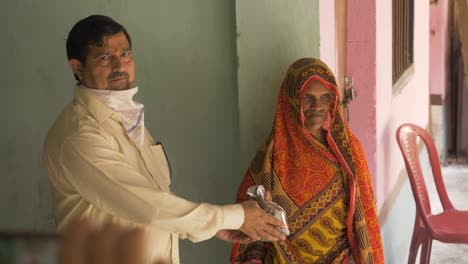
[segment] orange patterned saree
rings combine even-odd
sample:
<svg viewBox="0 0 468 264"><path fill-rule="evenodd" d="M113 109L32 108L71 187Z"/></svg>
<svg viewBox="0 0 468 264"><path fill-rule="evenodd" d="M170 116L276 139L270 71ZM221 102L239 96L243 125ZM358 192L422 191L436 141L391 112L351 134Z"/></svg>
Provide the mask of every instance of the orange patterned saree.
<svg viewBox="0 0 468 264"><path fill-rule="evenodd" d="M363 148L357 138L353 135L344 121L338 92L335 79L329 68L321 60L305 58L294 62L290 67L281 87L272 131L263 146L261 146L245 175L237 193L237 203L247 199L246 190L253 185L263 185L272 195L273 201L283 207L287 212L290 235L285 241L272 243L266 242L256 242L248 244L234 244L231 256L231 263L273 263L277 264L290 263L346 263L352 255L357 264L384 263L383 252L379 227L377 220L371 181ZM305 87L313 80L319 81L335 95L323 126L327 142L321 143L304 128L304 117L300 105L300 98Z"/></svg>

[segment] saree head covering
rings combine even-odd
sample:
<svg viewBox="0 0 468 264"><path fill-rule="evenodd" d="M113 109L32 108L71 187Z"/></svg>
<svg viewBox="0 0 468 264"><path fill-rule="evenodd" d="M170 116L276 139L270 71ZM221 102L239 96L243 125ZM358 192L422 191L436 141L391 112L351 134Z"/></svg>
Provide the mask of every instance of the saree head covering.
<svg viewBox="0 0 468 264"><path fill-rule="evenodd" d="M280 89L272 131L266 141L259 149L244 177L237 194L237 203L247 199L246 191L250 186L262 184L272 195L272 199L286 210L291 235L283 242L256 242L248 244L234 244L231 256L231 263L346 263L352 255L358 264L384 263L383 252L371 181L363 148L358 139L352 134L344 120L335 78L329 68L320 59L304 58L295 62L290 66ZM319 82L329 90L332 98L330 107L322 126L326 141L322 142L310 134L304 127L304 115L301 110L301 98L306 87L314 81Z"/></svg>

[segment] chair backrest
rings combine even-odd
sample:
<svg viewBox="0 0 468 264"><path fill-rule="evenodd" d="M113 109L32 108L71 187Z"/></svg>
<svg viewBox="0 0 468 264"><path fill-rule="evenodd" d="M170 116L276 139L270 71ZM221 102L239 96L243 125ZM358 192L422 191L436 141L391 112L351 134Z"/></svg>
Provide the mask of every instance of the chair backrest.
<svg viewBox="0 0 468 264"><path fill-rule="evenodd" d="M437 151L433 140L429 133L422 128L416 125L407 123L402 125L397 129L396 136L398 144L403 156L405 163L417 209L420 215L426 223L427 216L431 215L431 208L426 185L422 171L419 156L417 144L417 138L422 139L427 149L433 176L440 200L444 210L450 210L454 208L448 197L442 176L440 164Z"/></svg>

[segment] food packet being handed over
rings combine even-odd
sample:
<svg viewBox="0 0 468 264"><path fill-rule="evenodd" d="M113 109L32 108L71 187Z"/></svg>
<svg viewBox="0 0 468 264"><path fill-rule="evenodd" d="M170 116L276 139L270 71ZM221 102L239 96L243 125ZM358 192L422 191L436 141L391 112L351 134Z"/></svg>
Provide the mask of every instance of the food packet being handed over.
<svg viewBox="0 0 468 264"><path fill-rule="evenodd" d="M246 194L256 200L261 208L265 209L267 213L282 221L286 227L276 227L278 231L282 232L285 236L289 236L289 230L287 225L286 214L285 210L277 204L271 201L267 201L264 199L265 193L265 189L263 185L257 185L249 187Z"/></svg>

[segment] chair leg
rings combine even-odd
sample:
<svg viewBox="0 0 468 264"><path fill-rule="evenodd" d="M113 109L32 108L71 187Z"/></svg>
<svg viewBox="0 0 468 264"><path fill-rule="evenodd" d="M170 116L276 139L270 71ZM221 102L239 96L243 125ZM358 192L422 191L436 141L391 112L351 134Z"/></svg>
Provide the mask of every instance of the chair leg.
<svg viewBox="0 0 468 264"><path fill-rule="evenodd" d="M410 246L410 250L408 260L408 264L415 264L416 259L418 251L419 248L421 243L420 239L417 235L417 232L413 232L413 234Z"/></svg>
<svg viewBox="0 0 468 264"><path fill-rule="evenodd" d="M429 264L430 262L430 258L432 246L432 239L426 239L428 240L424 241L422 248L421 256L421 260L420 263L423 264Z"/></svg>

